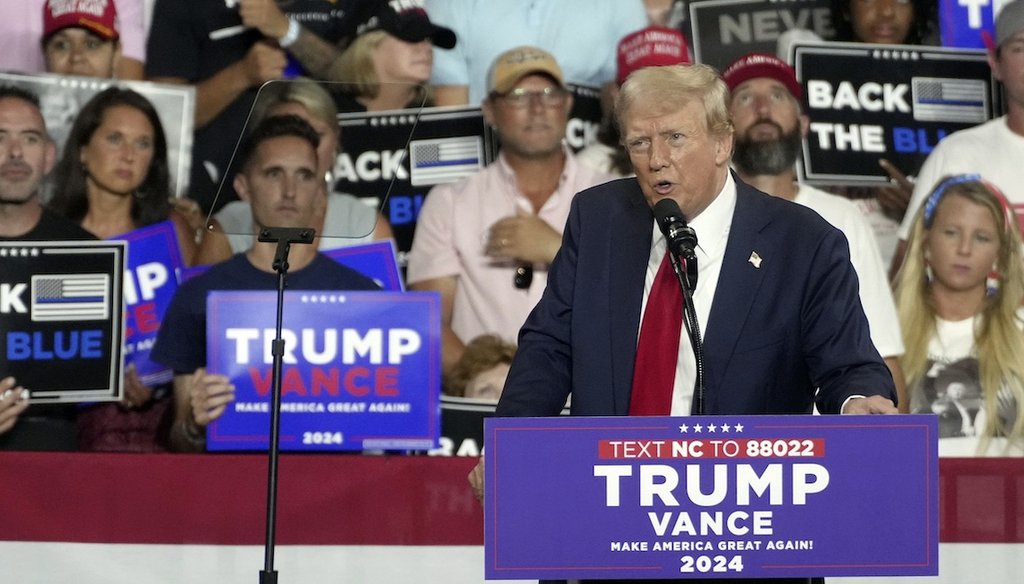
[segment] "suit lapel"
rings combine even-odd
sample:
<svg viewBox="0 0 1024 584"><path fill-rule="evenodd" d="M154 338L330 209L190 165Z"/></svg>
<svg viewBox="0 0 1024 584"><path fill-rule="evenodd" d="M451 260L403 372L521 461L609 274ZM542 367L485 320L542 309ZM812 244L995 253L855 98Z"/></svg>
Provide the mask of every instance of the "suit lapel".
<svg viewBox="0 0 1024 584"><path fill-rule="evenodd" d="M727 370L736 343L740 336L743 325L755 302L765 270L754 266L750 260L752 252L762 254L766 251L762 230L771 220L762 198L749 186L737 180L737 200L722 266L709 318L704 344L707 377L705 381L705 388L718 387L720 382L715 374ZM715 397L713 393L709 397L709 404L714 402ZM766 257L761 260L767 262L777 258Z"/></svg>
<svg viewBox="0 0 1024 584"><path fill-rule="evenodd" d="M651 233L653 226L653 216L635 180L630 183L633 188L621 201L611 216L613 228L608 239L609 251L609 281L610 334L612 362L612 383L615 414L624 415L628 412L644 283L650 250Z"/></svg>

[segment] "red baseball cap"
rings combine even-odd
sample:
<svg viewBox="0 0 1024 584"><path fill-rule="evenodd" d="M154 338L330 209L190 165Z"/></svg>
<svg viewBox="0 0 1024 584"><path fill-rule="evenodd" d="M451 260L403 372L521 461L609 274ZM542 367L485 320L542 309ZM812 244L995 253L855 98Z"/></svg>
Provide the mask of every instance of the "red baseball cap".
<svg viewBox="0 0 1024 584"><path fill-rule="evenodd" d="M84 28L106 40L115 40L119 38L116 22L117 18L116 10L113 0L46 0L43 9L43 38L47 39L53 34L66 28L75 27Z"/></svg>
<svg viewBox="0 0 1024 584"><path fill-rule="evenodd" d="M773 55L764 53L749 53L735 61L725 69L721 77L731 91L744 82L751 79L763 77L772 79L782 83L797 100L802 100L802 89L792 67L782 60Z"/></svg>
<svg viewBox="0 0 1024 584"><path fill-rule="evenodd" d="M675 65L690 62L685 36L678 30L664 27L651 26L637 31L622 38L617 47L617 70L616 81L620 86L632 72L645 67Z"/></svg>

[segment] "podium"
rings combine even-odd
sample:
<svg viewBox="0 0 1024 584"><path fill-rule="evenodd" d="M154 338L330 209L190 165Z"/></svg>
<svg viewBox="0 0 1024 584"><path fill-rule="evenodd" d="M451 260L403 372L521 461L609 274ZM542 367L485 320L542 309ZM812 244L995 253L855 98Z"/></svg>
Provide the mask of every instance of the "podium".
<svg viewBox="0 0 1024 584"><path fill-rule="evenodd" d="M768 416L491 418L485 421L485 572L487 579L622 579L925 576L938 574L938 462L935 416Z"/></svg>

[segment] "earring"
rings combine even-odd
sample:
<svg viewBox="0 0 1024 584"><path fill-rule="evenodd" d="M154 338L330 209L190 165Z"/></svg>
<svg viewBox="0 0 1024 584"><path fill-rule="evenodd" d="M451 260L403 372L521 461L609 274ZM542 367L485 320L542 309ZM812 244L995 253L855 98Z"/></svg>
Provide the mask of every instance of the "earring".
<svg viewBox="0 0 1024 584"><path fill-rule="evenodd" d="M934 281L934 273L930 264L926 264L925 268L926 284L930 286Z"/></svg>
<svg viewBox="0 0 1024 584"><path fill-rule="evenodd" d="M995 266L993 268L988 275L986 279L986 295L991 298L998 294L1000 285L1000 275Z"/></svg>

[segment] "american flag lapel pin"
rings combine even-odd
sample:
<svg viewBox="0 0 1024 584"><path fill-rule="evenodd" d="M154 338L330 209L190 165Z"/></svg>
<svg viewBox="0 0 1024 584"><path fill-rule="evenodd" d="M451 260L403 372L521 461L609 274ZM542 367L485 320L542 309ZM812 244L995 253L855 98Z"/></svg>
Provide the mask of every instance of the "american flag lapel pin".
<svg viewBox="0 0 1024 584"><path fill-rule="evenodd" d="M752 251L749 258L748 257L748 262L751 263L754 267L759 269L762 261L762 259L756 251Z"/></svg>

